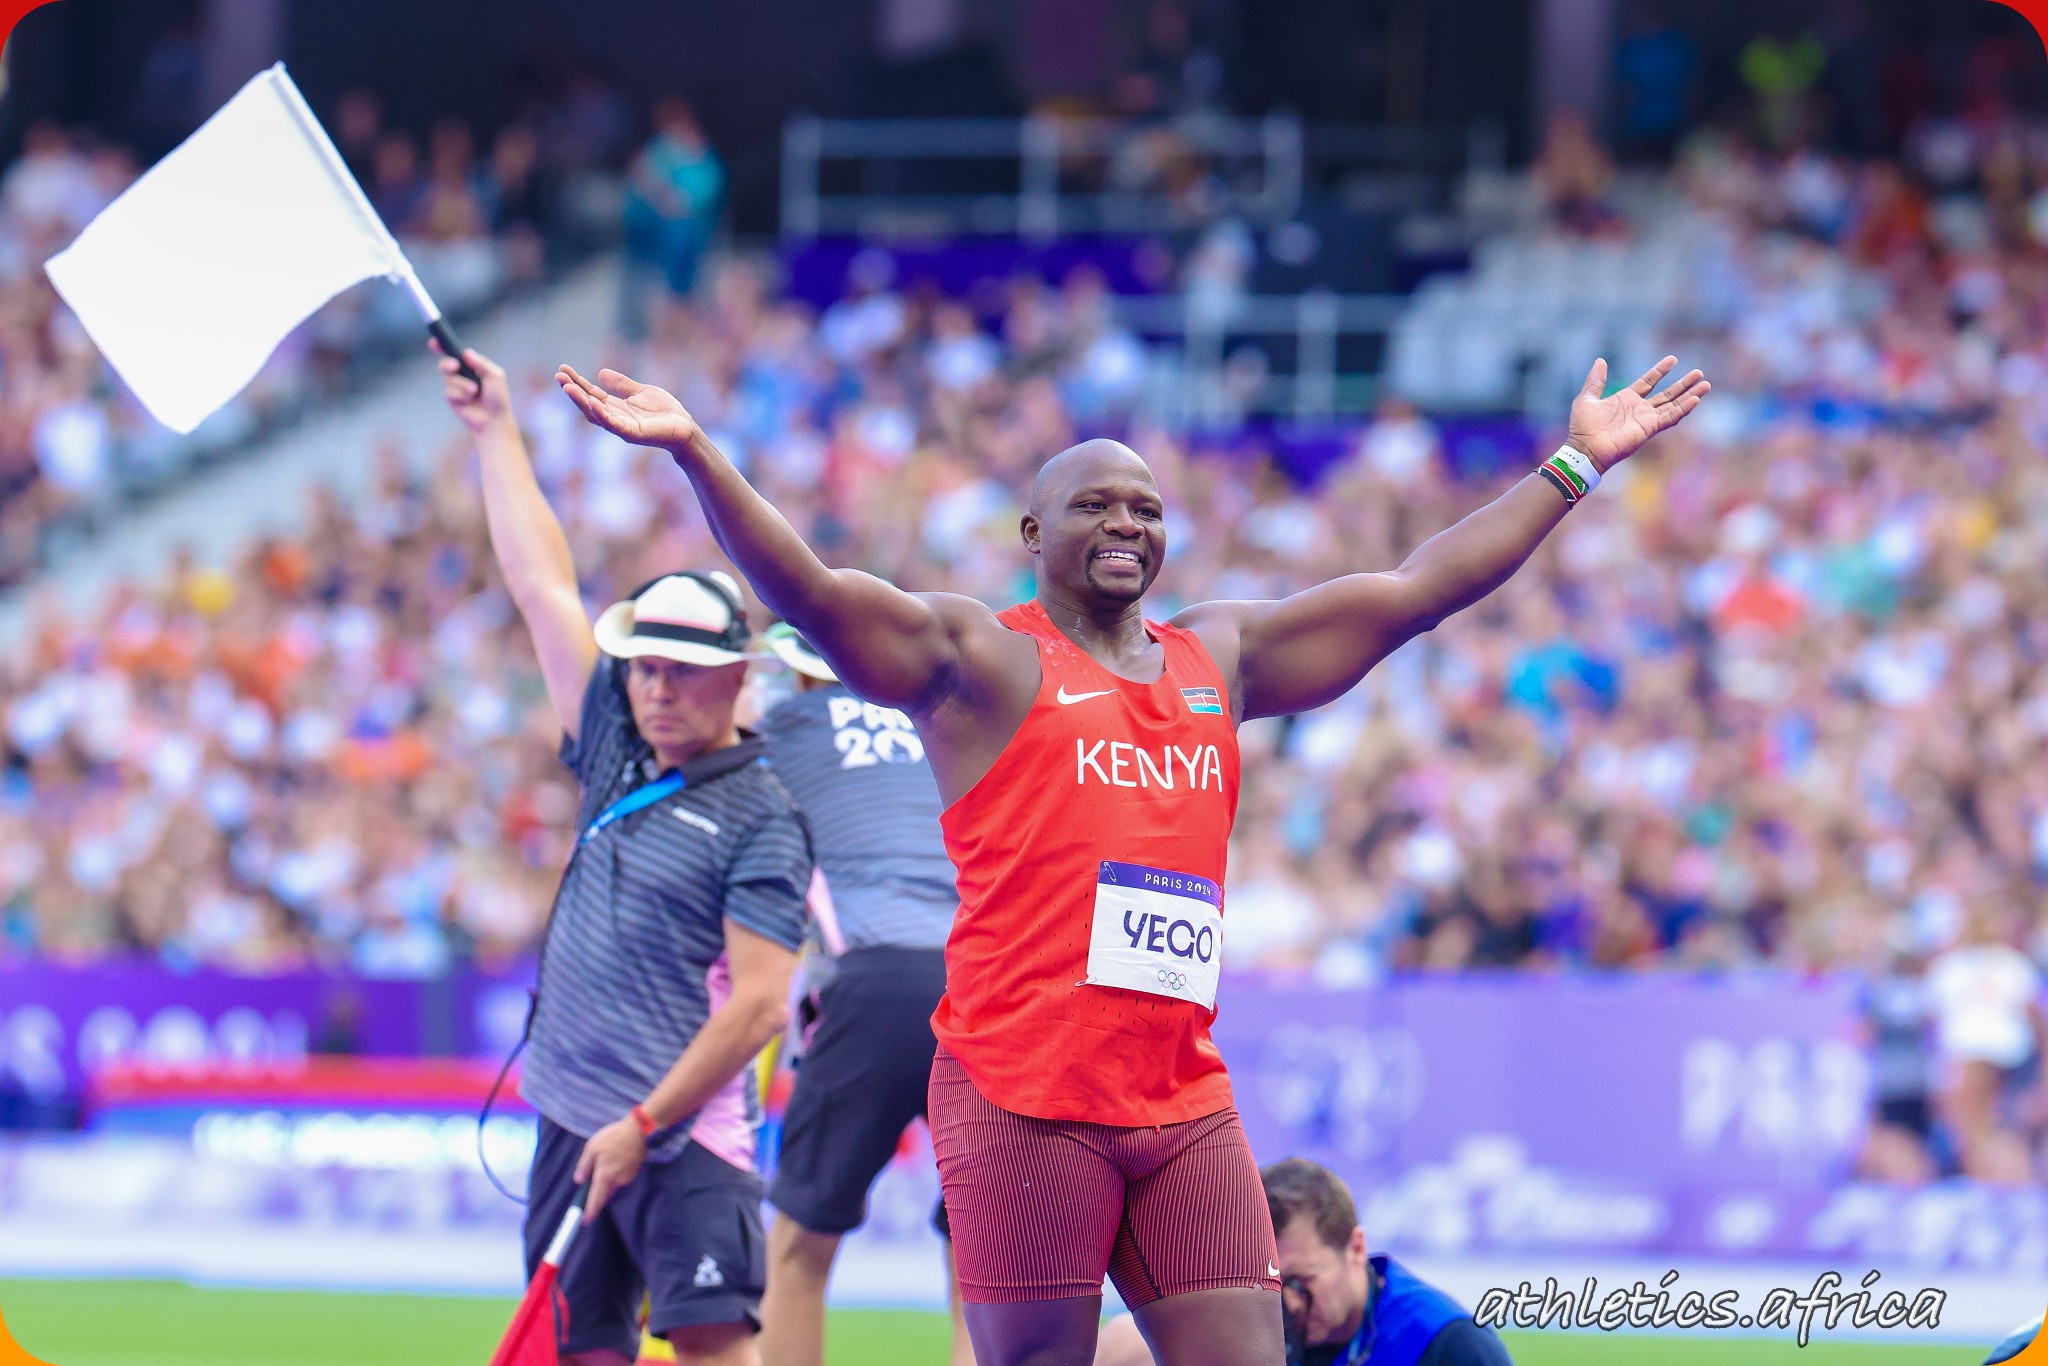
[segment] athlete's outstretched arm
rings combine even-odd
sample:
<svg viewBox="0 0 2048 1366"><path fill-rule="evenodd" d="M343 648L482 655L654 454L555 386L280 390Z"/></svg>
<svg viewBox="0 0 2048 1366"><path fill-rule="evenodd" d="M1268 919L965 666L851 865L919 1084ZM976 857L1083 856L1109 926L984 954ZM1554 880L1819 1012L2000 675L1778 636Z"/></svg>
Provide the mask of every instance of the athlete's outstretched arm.
<svg viewBox="0 0 2048 1366"><path fill-rule="evenodd" d="M1190 608L1176 620L1199 633L1214 653L1235 650L1235 667L1219 655L1219 662L1237 682L1239 711L1244 718L1294 713L1321 705L1351 689L1373 665L1404 642L1483 598L1507 581L1564 516L1568 506L1546 479L1532 473L1499 498L1421 544L1397 570L1335 579L1276 602L1205 603ZM1696 369L1653 395L1652 389L1677 363L1669 356L1628 387L1605 399L1606 362L1596 361L1571 408L1569 441L1604 473L1695 408L1711 387Z"/></svg>
<svg viewBox="0 0 2048 1366"><path fill-rule="evenodd" d="M986 609L969 599L909 593L862 571L826 567L773 505L752 488L673 395L606 368L592 381L565 364L556 380L589 421L630 442L666 449L692 483L714 535L766 605L804 634L854 692L872 702L918 712L929 706L959 661L958 633L971 608L985 617Z"/></svg>

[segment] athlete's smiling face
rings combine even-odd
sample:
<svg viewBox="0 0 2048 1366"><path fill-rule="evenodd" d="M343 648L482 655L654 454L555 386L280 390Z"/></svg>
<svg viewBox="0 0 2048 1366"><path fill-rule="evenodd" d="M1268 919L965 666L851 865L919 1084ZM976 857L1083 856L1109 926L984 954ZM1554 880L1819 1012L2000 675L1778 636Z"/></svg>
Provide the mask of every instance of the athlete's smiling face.
<svg viewBox="0 0 2048 1366"><path fill-rule="evenodd" d="M1080 444L1054 457L1042 468L1033 489L1031 510L1021 522L1025 546L1040 558L1041 582L1081 599L1119 603L1139 600L1155 579L1164 560L1166 545L1163 508L1156 484L1143 460L1119 442L1096 440Z"/></svg>

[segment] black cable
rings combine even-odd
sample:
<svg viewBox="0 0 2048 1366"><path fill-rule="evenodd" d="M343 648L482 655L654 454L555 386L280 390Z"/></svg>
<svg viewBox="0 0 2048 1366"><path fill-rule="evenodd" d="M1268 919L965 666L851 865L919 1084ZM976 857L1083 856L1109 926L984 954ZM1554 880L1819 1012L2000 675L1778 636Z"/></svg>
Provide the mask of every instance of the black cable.
<svg viewBox="0 0 2048 1366"><path fill-rule="evenodd" d="M506 1059L490 1088L478 1117L476 1146L479 1163L488 1180L500 1194L520 1205L528 1204L527 1199L508 1189L497 1177L489 1164L485 1149L485 1128L496 1099L513 1065L522 1053L530 1036L532 1009L530 1005L526 1028ZM534 998L537 1003L537 989Z"/></svg>

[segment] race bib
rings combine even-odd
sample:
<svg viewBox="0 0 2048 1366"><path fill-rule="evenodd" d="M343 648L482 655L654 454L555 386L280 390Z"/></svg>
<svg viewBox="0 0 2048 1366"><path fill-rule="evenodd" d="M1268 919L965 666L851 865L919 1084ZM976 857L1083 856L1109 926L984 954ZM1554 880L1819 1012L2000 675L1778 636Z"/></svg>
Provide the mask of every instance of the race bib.
<svg viewBox="0 0 2048 1366"><path fill-rule="evenodd" d="M1085 983L1133 990L1192 1002L1213 1011L1217 992L1222 930L1220 887L1206 878L1146 866L1104 861L1100 865Z"/></svg>

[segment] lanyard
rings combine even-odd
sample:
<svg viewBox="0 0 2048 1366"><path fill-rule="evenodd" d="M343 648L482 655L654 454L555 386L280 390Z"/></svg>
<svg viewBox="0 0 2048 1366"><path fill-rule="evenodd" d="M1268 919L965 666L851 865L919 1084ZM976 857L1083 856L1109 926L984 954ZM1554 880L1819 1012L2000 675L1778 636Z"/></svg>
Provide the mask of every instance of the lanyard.
<svg viewBox="0 0 2048 1366"><path fill-rule="evenodd" d="M688 782L680 771L671 770L655 780L622 796L601 812L579 838L570 859L608 825L647 807L684 788ZM478 1118L478 1160L491 1183L503 1194L521 1204L528 1202L505 1188L492 1170L484 1151L485 1125L497 1096L513 1064L524 1050L530 1038L539 997L538 969L535 984L529 993L529 1005L520 1040L507 1057L490 1089ZM552 913L541 938L540 956L544 961L546 944L554 926Z"/></svg>
<svg viewBox="0 0 2048 1366"><path fill-rule="evenodd" d="M579 838L575 847L579 850L610 824L662 800L685 787L687 781L680 772L672 770L659 778L620 797L597 816Z"/></svg>

